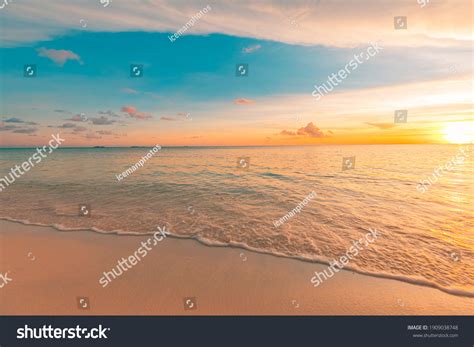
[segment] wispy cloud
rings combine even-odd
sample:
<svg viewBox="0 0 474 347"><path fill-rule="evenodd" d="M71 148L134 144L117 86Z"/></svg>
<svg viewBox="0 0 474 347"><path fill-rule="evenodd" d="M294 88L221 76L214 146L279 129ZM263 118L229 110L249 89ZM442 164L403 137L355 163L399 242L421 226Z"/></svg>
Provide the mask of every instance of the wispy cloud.
<svg viewBox="0 0 474 347"><path fill-rule="evenodd" d="M13 131L13 133L28 134L32 134L36 132L37 132L38 129L34 128L25 128L21 129L17 129Z"/></svg>
<svg viewBox="0 0 474 347"><path fill-rule="evenodd" d="M392 128L396 126L394 123L374 123L366 122L366 124L376 127L380 129L388 129Z"/></svg>
<svg viewBox="0 0 474 347"><path fill-rule="evenodd" d="M76 133L80 133L88 130L86 129L88 128L81 126L75 126L77 127L73 128L73 132Z"/></svg>
<svg viewBox="0 0 474 347"><path fill-rule="evenodd" d="M47 49L43 47L37 49L38 54L39 56L48 58L57 64L57 65L62 66L69 60L78 61L81 65L82 63L81 58L75 53L69 50L65 50Z"/></svg>
<svg viewBox="0 0 474 347"><path fill-rule="evenodd" d="M104 116L99 116L101 117L94 117L90 119L94 125L109 125L115 123L115 120L108 119L108 118Z"/></svg>
<svg viewBox="0 0 474 347"><path fill-rule="evenodd" d="M128 135L124 133L119 134L112 131L104 130L101 130L94 132L99 135L112 136L116 137L114 138L118 138L123 137Z"/></svg>
<svg viewBox="0 0 474 347"><path fill-rule="evenodd" d="M164 116L160 117L161 120L168 121L174 121L183 120L189 116L189 113L179 112L175 115L177 116Z"/></svg>
<svg viewBox="0 0 474 347"><path fill-rule="evenodd" d="M29 121L25 121L15 117L10 117L12 118L8 118L4 120L3 121L3 122L8 123L18 123L28 125L38 125L38 123L33 122Z"/></svg>
<svg viewBox="0 0 474 347"><path fill-rule="evenodd" d="M163 116L159 118L162 120L167 121L176 121L177 119L173 117Z"/></svg>
<svg viewBox="0 0 474 347"><path fill-rule="evenodd" d="M122 88L121 91L127 94L139 94L139 91L131 88Z"/></svg>
<svg viewBox="0 0 474 347"><path fill-rule="evenodd" d="M80 122L85 121L85 117L79 114L77 114L73 116L70 118L66 120L68 120L76 122Z"/></svg>
<svg viewBox="0 0 474 347"><path fill-rule="evenodd" d="M254 101L250 99L240 98L234 100L234 104L241 105L249 105L254 103Z"/></svg>
<svg viewBox="0 0 474 347"><path fill-rule="evenodd" d="M112 135L113 133L114 132L103 130L99 130L101 131L96 131L97 134L104 135Z"/></svg>
<svg viewBox="0 0 474 347"><path fill-rule="evenodd" d="M1 121L3 122L0 122L0 132L9 132L21 134L32 134L37 132L38 130L37 128L27 127L23 125L27 125L27 123L15 122L9 122L11 123L15 123L20 124L22 125L5 124L5 121Z"/></svg>
<svg viewBox="0 0 474 347"><path fill-rule="evenodd" d="M62 128L67 129L71 128L71 129L76 127L77 125L73 123L65 123L59 126L58 127L58 128Z"/></svg>
<svg viewBox="0 0 474 347"><path fill-rule="evenodd" d="M51 125L47 126L50 128L54 128L67 129L72 130L73 133L76 134L84 132L88 130L86 127L73 123L68 122L66 123L62 123L64 124L57 126Z"/></svg>
<svg viewBox="0 0 474 347"><path fill-rule="evenodd" d="M21 128L15 125L5 125L4 123L0 123L0 131L9 131L14 130L18 128Z"/></svg>
<svg viewBox="0 0 474 347"><path fill-rule="evenodd" d="M292 136L296 136L296 132L286 130L282 130L280 133L280 135Z"/></svg>
<svg viewBox="0 0 474 347"><path fill-rule="evenodd" d="M260 49L261 47L260 43L255 45L249 46L250 47L245 47L242 51L242 52L247 54L252 53Z"/></svg>
<svg viewBox="0 0 474 347"><path fill-rule="evenodd" d="M121 116L117 114L110 110L106 110L108 111L99 111L98 114L107 115L111 117L119 117Z"/></svg>
<svg viewBox="0 0 474 347"><path fill-rule="evenodd" d="M24 122L17 118L12 117L14 118L9 118L4 120L5 123L22 123Z"/></svg>
<svg viewBox="0 0 474 347"><path fill-rule="evenodd" d="M60 109L55 109L54 112L59 113L68 114L72 114L72 112L66 110Z"/></svg>
<svg viewBox="0 0 474 347"><path fill-rule="evenodd" d="M347 1L294 1L290 6L284 1L260 0L258 9L253 2L220 1L215 7L219 15L210 14L193 27L193 35L216 33L234 36L243 36L292 44L350 47L367 44L367 40L376 37L384 37L385 46L398 46L402 45L419 46L445 46L462 45L470 47L472 33L471 0L452 0L437 3L422 9L413 1L398 2L394 1L379 2L371 0ZM14 45L23 42L36 42L43 41L65 34L70 30L71 24L66 16L59 16L58 13L80 13L85 18L94 18L94 31L117 32L137 31L152 32L173 32L190 18L200 8L191 2L185 7L181 2L132 0L120 2L120 6L109 6L106 11L98 11L96 2L72 2L49 0L44 0L39 3L35 0L24 0L10 7L8 20L12 23L24 21L31 18L28 27L16 25L5 25L3 45ZM402 35L393 30L393 15L399 13L409 18L408 29ZM298 16L298 27L302 30L295 31L291 21L295 14L304 14ZM327 30L333 26L335 14L338 19L338 30ZM350 33L345 36L339 33Z"/></svg>
<svg viewBox="0 0 474 347"><path fill-rule="evenodd" d="M91 132L89 133L87 133L84 137L84 138L89 139L101 139L102 137L95 133Z"/></svg>

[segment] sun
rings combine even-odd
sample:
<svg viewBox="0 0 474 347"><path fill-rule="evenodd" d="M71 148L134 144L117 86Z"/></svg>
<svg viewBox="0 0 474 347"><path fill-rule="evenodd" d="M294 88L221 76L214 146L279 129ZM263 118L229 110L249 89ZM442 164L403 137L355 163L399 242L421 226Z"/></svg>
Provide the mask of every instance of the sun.
<svg viewBox="0 0 474 347"><path fill-rule="evenodd" d="M446 124L443 130L444 138L446 141L452 144L464 144L469 143L474 141L474 122L454 122Z"/></svg>

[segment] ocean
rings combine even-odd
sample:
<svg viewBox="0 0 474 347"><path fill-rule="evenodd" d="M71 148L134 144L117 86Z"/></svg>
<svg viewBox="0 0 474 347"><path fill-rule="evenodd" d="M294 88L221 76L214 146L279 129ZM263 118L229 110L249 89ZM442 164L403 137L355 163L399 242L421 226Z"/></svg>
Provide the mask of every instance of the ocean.
<svg viewBox="0 0 474 347"><path fill-rule="evenodd" d="M347 264L346 268L361 273L435 287L451 294L474 296L474 163L471 155L433 180L433 171L459 155L460 145L321 145L294 147L164 147L134 172L119 182L116 177L146 155L151 148L58 148L0 193L0 218L29 224L48 225L64 231L85 230L117 234L150 234L164 226L175 237L193 238L208 245L243 248L270 254L326 264L344 255L355 241L363 237L372 228L382 234ZM25 161L36 152L34 148L0 149L0 178L8 174L11 168ZM277 228L274 223L291 211L313 191L317 194L301 210ZM422 193L416 186L429 177L433 183ZM343 170L343 157L356 157L352 163ZM81 204L89 210L87 216L80 216Z"/></svg>

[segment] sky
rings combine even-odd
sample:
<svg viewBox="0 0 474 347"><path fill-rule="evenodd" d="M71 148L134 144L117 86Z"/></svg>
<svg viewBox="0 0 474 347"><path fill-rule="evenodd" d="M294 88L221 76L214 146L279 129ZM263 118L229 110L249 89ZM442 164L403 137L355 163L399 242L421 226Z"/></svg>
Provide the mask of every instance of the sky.
<svg viewBox="0 0 474 347"><path fill-rule="evenodd" d="M52 134L61 133L66 139L65 146L152 146L158 144L164 146L362 144L423 143L464 143L474 140L472 64L472 2L453 0L362 1L353 2L330 0L270 1L232 1L92 0L87 2L74 0L10 1L6 4L0 0L1 39L0 44L0 147L34 146L46 144ZM406 17L406 29L396 29L396 16ZM25 77L25 68L31 64L35 70L35 77ZM141 66L140 78L131 75L132 64ZM395 122L395 114L402 111L407 121ZM188 25L186 31L171 37L194 17L192 25ZM237 76L245 68L246 75Z"/></svg>

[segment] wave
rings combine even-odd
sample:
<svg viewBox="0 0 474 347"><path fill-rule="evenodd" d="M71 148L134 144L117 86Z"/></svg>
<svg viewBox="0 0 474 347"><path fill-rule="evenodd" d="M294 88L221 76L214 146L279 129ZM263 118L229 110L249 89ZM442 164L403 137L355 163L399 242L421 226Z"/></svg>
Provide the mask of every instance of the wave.
<svg viewBox="0 0 474 347"><path fill-rule="evenodd" d="M325 265L330 265L331 259L319 256L309 257L290 255L275 251L266 250L253 247L241 242L230 242L226 243L208 239L197 235L182 235L173 233L168 230L170 237L180 239L189 239L194 240L206 246L213 247L226 247L244 249L252 252L313 263ZM382 272L375 272L363 270L355 266L347 266L342 270L351 271L363 275L374 277L400 281L421 286L434 288L449 294L459 296L474 298L474 292L450 287L444 287L438 284L419 277L412 277L403 275L399 275ZM4 220L21 224L45 227L51 227L61 232L82 231L90 231L103 234L123 236L143 236L155 234L150 232L141 233L122 230L103 230L95 227L89 228L72 228L59 224L45 224L7 217L0 216L0 220Z"/></svg>
<svg viewBox="0 0 474 347"><path fill-rule="evenodd" d="M283 180L291 180L292 178L285 175L275 173L271 172L263 172L265 173L260 173L260 176L262 176L276 178Z"/></svg>

